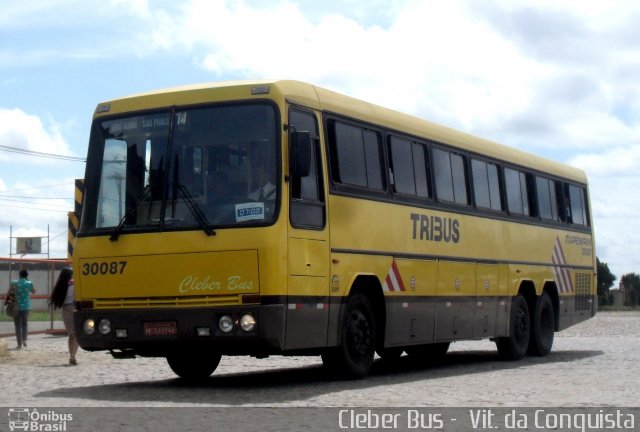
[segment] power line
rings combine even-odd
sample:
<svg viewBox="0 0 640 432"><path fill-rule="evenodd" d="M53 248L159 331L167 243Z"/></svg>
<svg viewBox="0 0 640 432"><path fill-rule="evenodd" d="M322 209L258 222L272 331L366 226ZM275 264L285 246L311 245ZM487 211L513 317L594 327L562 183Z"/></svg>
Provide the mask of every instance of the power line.
<svg viewBox="0 0 640 432"><path fill-rule="evenodd" d="M72 161L82 162L86 162L86 159L79 157L70 156L53 154L22 149L3 145L0 145L0 150L15 153L23 154L31 156L63 160Z"/></svg>
<svg viewBox="0 0 640 432"><path fill-rule="evenodd" d="M63 235L68 234L68 230L66 230L49 239L49 243L50 243L54 240L62 236Z"/></svg>
<svg viewBox="0 0 640 432"><path fill-rule="evenodd" d="M28 201L17 199L4 198L0 197L0 206L6 206L11 205L7 203L15 203L32 206L32 208L49 209L47 208L54 209L68 209L71 205L69 204L55 205L55 203L49 204L44 202Z"/></svg>
<svg viewBox="0 0 640 432"><path fill-rule="evenodd" d="M50 188L64 186L71 186L71 184L69 183L63 183L61 184L36 186L27 188L16 189L12 190L4 191L6 193L12 193L39 189Z"/></svg>
<svg viewBox="0 0 640 432"><path fill-rule="evenodd" d="M42 200L72 200L75 198L71 197L67 198L59 197L42 197L26 196L8 195L0 194L0 199L4 198L17 199L21 199Z"/></svg>
<svg viewBox="0 0 640 432"><path fill-rule="evenodd" d="M52 212L67 213L71 211L71 209L67 210L58 210L50 208L39 207L33 206L24 206L5 204L0 204L0 207L19 208L23 209L27 209L35 211L43 211ZM62 207L57 207L60 208Z"/></svg>

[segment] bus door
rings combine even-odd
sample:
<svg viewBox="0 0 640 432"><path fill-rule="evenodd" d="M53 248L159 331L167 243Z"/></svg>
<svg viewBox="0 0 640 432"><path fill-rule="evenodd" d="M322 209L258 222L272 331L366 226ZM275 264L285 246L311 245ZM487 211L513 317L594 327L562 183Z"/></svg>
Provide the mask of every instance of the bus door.
<svg viewBox="0 0 640 432"><path fill-rule="evenodd" d="M309 132L311 137L310 166L308 173L300 174L292 173L289 180L288 277L288 284L285 349L293 349L326 346L329 311L329 261L330 257L323 177L319 143L318 122L314 113L307 110L291 107L289 111L289 138L295 132ZM289 153L290 165L295 156Z"/></svg>

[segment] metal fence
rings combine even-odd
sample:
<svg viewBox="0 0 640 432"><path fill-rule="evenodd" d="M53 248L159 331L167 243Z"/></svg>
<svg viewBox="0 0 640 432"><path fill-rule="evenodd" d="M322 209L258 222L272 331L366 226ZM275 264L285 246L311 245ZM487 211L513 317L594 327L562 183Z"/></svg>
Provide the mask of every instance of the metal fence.
<svg viewBox="0 0 640 432"><path fill-rule="evenodd" d="M29 272L28 278L33 284L36 291L32 296L32 311L47 311L49 297L61 270L66 267L70 266L70 261L64 260L28 259L6 258L0 258L0 298L3 302L12 281L18 279L20 270L25 269Z"/></svg>

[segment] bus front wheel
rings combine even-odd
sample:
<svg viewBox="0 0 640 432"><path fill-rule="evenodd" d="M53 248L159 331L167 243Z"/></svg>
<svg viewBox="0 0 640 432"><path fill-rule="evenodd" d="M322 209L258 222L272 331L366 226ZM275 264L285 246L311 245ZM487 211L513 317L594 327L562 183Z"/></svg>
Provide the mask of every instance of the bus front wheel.
<svg viewBox="0 0 640 432"><path fill-rule="evenodd" d="M496 339L496 343L499 356L505 360L519 360L526 354L529 344L531 328L529 310L526 299L521 295L513 297L511 308L510 323L510 335L507 337L503 337Z"/></svg>
<svg viewBox="0 0 640 432"><path fill-rule="evenodd" d="M221 359L221 355L214 352L189 351L171 354L166 357L169 365L173 372L181 378L187 381L194 382L209 377L216 369Z"/></svg>
<svg viewBox="0 0 640 432"><path fill-rule="evenodd" d="M341 337L339 346L325 352L322 356L323 363L333 372L342 377L350 379L363 377L368 374L373 362L376 344L376 331L373 311L369 299L362 294L356 293L348 298L343 315Z"/></svg>

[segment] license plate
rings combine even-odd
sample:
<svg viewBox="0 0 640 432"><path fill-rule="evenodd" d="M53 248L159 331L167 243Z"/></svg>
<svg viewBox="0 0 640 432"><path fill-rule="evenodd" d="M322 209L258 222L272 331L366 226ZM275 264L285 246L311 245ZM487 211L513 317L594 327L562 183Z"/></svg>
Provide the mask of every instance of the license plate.
<svg viewBox="0 0 640 432"><path fill-rule="evenodd" d="M169 322L158 322L144 323L144 336L173 336L177 335L177 326L175 321L171 321Z"/></svg>

